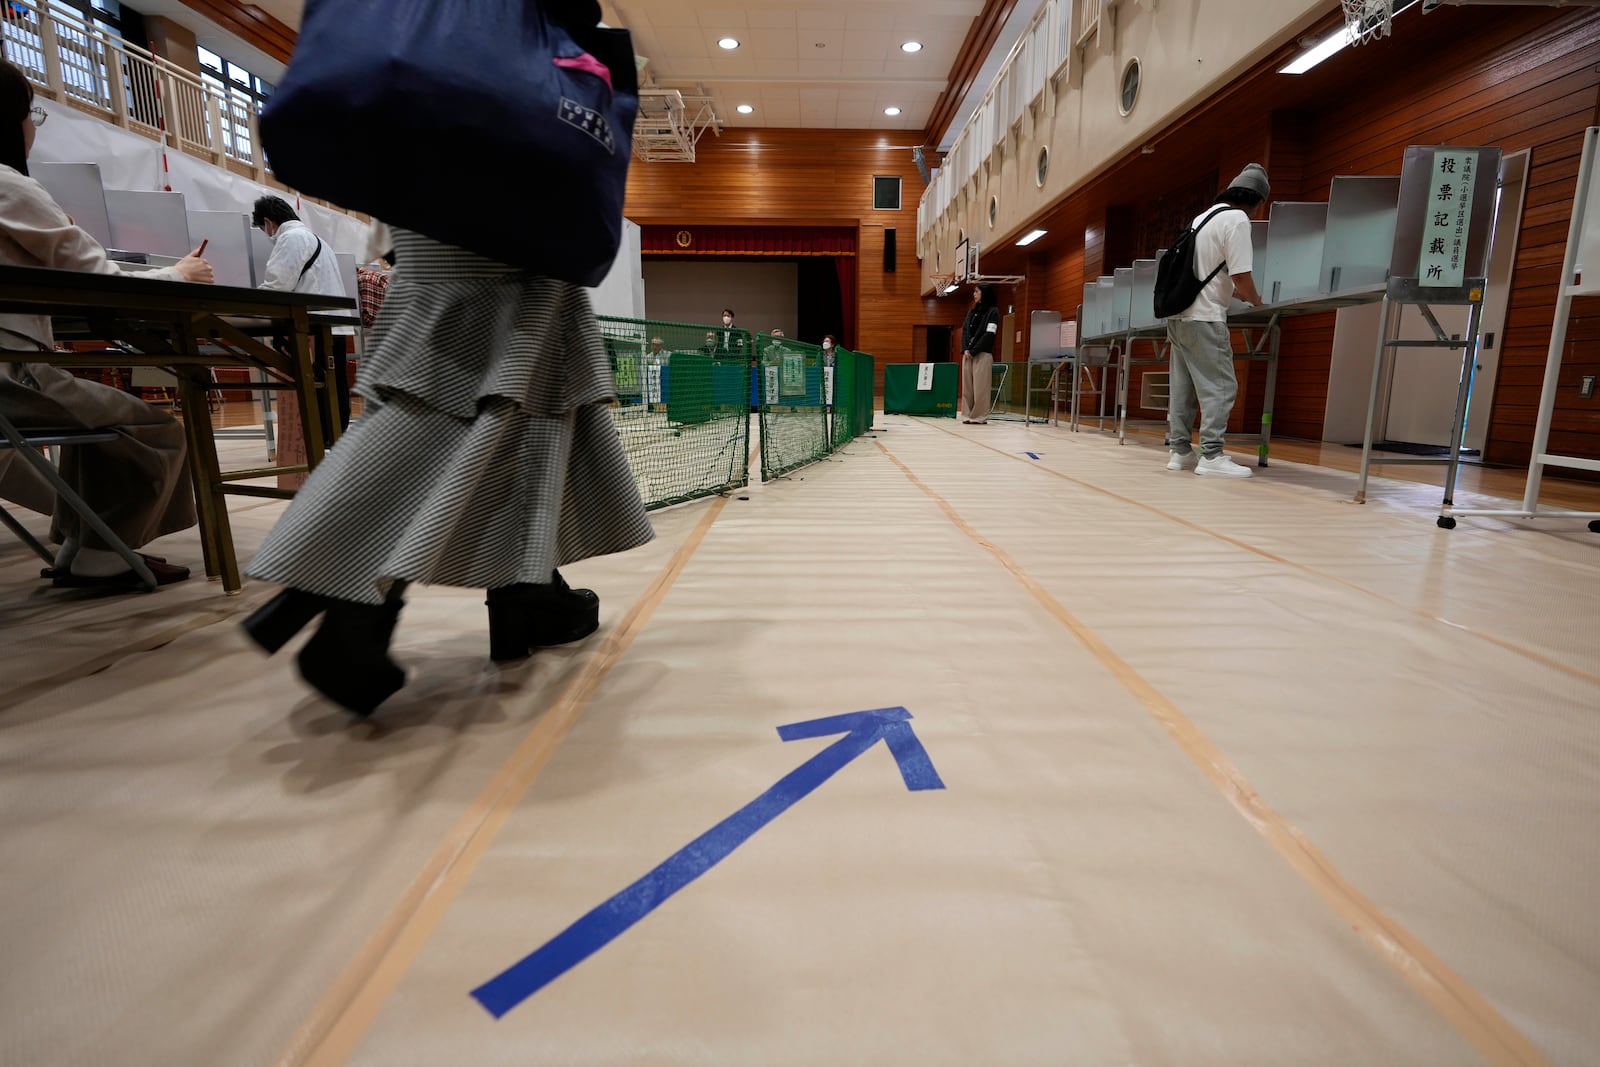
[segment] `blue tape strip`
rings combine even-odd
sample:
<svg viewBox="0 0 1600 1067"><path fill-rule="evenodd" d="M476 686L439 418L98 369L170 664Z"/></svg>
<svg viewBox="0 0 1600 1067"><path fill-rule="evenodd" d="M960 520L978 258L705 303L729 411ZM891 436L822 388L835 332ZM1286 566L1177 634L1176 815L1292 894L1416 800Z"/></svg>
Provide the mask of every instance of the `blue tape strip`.
<svg viewBox="0 0 1600 1067"><path fill-rule="evenodd" d="M912 716L903 706L852 713L779 727L779 737L785 741L844 733L843 737L779 780L773 787L673 855L642 878L586 914L546 944L471 992L471 996L498 1019L630 928L879 741L883 740L895 759L907 788L914 791L946 788L908 721Z"/></svg>

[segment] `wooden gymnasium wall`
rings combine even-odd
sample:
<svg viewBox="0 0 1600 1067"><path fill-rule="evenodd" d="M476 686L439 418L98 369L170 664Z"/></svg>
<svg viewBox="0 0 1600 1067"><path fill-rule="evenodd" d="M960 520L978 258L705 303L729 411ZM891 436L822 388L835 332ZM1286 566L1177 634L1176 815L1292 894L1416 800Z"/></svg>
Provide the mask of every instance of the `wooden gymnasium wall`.
<svg viewBox="0 0 1600 1067"><path fill-rule="evenodd" d="M1152 183L1148 162L1136 156L1121 160L1058 208L1047 222L1074 231L1026 260L1038 306L1070 312L1079 303L1083 281L1126 261L1111 254L1133 246L1136 255L1150 255L1167 215L1193 207L1192 175L1204 169L1223 179L1253 159L1269 167L1275 200L1324 200L1335 175L1397 174L1408 144L1477 144L1498 146L1507 154L1530 150L1527 190L1485 457L1491 463L1522 465L1528 460L1585 127L1600 122L1600 11L1447 7L1424 15L1413 10L1396 22L1392 41L1342 54L1322 67L1322 90L1287 110L1249 112L1236 101L1272 102L1282 97L1275 63L1251 72L1223 92L1228 99L1188 117L1195 130L1174 130L1152 159L1181 152L1187 165ZM1283 436L1321 439L1334 325L1332 313L1293 320L1284 330L1274 432ZM1574 304L1551 442L1553 452L1600 458L1600 398L1580 399L1577 386L1583 375L1600 375L1600 298L1587 298ZM1240 362L1242 397L1231 426L1239 432L1259 430L1264 376L1262 367ZM1137 367L1129 396L1139 396ZM1133 202L1133 216L1120 209Z"/></svg>
<svg viewBox="0 0 1600 1067"><path fill-rule="evenodd" d="M1451 20L1452 34L1430 49L1419 49L1413 62L1387 71L1382 86L1367 84L1321 118L1307 158L1307 181L1322 187L1339 173L1394 173L1405 145L1418 143L1499 145L1507 155L1530 149L1526 196L1485 456L1490 463L1527 463L1550 336L1559 271L1563 260L1584 130L1596 121L1600 89L1600 13L1532 10L1496 16L1490 32L1479 32L1471 19ZM1593 344L1600 336L1595 302L1585 302L1574 309L1550 447L1555 451L1600 458L1600 399L1579 400L1576 385L1580 375L1600 373L1600 357Z"/></svg>
<svg viewBox="0 0 1600 1067"><path fill-rule="evenodd" d="M916 253L916 209L923 185L910 150L920 138L913 132L777 129L741 129L706 135L698 145L696 163L634 162L629 179L625 214L640 225L753 224L804 226L857 226L857 350L875 355L878 369L875 389L882 394L882 365L891 362L918 362L923 357L913 344L917 325L960 325L967 304L963 298L925 299L920 295ZM903 179L900 211L873 209L873 176L895 175ZM896 228L897 271L883 271L884 228Z"/></svg>

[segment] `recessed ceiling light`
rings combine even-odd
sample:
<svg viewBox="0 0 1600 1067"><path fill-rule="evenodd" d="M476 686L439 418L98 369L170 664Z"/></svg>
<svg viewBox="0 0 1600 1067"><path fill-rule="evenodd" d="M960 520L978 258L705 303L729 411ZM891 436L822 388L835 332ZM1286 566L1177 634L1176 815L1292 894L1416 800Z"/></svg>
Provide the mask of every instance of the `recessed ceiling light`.
<svg viewBox="0 0 1600 1067"><path fill-rule="evenodd" d="M884 109L884 114L891 117L901 115L901 108L891 106Z"/></svg>
<svg viewBox="0 0 1600 1067"><path fill-rule="evenodd" d="M906 41L901 46L901 50L906 53L915 53L920 51L923 47L922 43L915 41Z"/></svg>
<svg viewBox="0 0 1600 1067"><path fill-rule="evenodd" d="M741 104L736 107L737 112L741 114L751 114L754 110L753 106L748 104Z"/></svg>
<svg viewBox="0 0 1600 1067"><path fill-rule="evenodd" d="M718 40L718 46L724 50L732 50L739 47L740 43L737 39L730 37L725 37Z"/></svg>
<svg viewBox="0 0 1600 1067"><path fill-rule="evenodd" d="M1027 246L1047 234L1047 230L1043 229L1035 229L1015 243L1019 246Z"/></svg>

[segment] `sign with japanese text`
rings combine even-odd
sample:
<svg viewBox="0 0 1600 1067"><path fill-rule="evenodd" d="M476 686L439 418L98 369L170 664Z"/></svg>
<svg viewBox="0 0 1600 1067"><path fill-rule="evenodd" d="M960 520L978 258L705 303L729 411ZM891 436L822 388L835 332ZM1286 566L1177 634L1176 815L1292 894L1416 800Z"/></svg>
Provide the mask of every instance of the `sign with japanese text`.
<svg viewBox="0 0 1600 1067"><path fill-rule="evenodd" d="M780 356L780 386L782 394L786 396L804 395L806 391L806 378L805 355L801 353L783 352Z"/></svg>
<svg viewBox="0 0 1600 1067"><path fill-rule="evenodd" d="M1472 219L1474 186L1477 179L1478 154L1474 151L1456 153L1442 150L1435 153L1430 180L1430 195L1425 213L1417 282L1419 286L1457 288L1463 284L1466 245Z"/></svg>

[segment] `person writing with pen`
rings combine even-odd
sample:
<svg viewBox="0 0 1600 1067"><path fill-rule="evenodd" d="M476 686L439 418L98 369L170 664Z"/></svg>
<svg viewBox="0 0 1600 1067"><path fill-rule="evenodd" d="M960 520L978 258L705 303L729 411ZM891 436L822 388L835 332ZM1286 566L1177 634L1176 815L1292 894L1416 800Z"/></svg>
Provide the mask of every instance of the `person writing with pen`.
<svg viewBox="0 0 1600 1067"><path fill-rule="evenodd" d="M3 314L0 320L0 411L21 428L113 429L120 438L114 442L75 445L62 451L61 474L121 540L134 550L161 536L192 527L197 523L183 427L174 417L125 392L77 377L45 362L28 361L20 353L50 351L55 345L50 319L41 315ZM107 274L121 273L97 241L72 221L42 186L28 175L27 159L47 112L34 104L33 88L19 69L0 59L0 265L53 268ZM59 586L135 589L140 584L124 559L96 537L70 508L60 505L48 483L6 451L0 451L0 497L53 516L51 539L60 545L54 566L43 573ZM141 273L140 278L202 283L213 281L213 270L198 249L170 267ZM144 557L159 585L188 577L188 568Z"/></svg>

